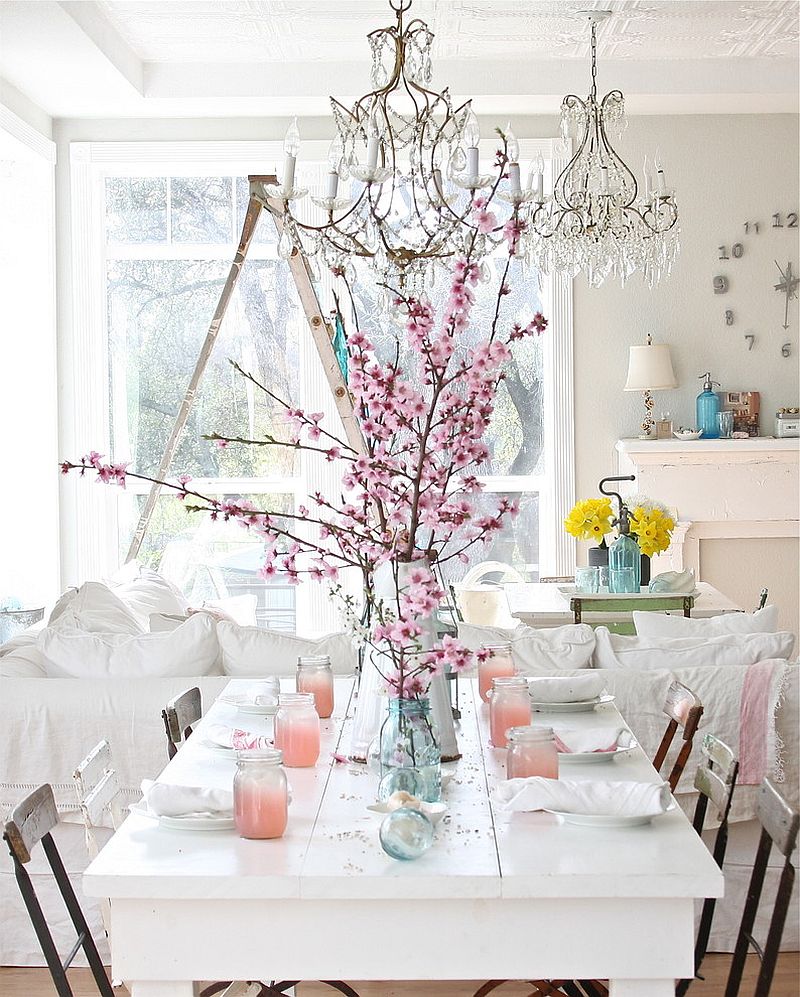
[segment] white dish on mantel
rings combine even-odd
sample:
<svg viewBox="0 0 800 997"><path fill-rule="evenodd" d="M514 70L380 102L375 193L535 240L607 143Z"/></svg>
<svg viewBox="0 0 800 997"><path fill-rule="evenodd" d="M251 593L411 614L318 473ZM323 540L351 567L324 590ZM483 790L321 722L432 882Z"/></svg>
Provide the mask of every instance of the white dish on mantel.
<svg viewBox="0 0 800 997"><path fill-rule="evenodd" d="M694 441L698 439L702 436L702 431L691 431L685 430L681 432L674 430L673 435L676 439L683 441Z"/></svg>
<svg viewBox="0 0 800 997"><path fill-rule="evenodd" d="M561 818L563 822L575 825L599 828L626 828L647 825L653 820L671 814L676 808L674 800L665 812L659 814L642 816L580 814L550 810L545 811Z"/></svg>

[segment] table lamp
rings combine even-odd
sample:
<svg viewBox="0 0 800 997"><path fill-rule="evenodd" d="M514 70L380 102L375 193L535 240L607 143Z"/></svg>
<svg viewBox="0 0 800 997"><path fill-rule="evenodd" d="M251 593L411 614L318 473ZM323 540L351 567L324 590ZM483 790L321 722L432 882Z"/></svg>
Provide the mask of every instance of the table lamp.
<svg viewBox="0 0 800 997"><path fill-rule="evenodd" d="M646 345L633 346L629 348L629 367L624 391L640 391L644 393L645 417L641 425L640 439L655 439L653 431L655 424L652 415L654 403L651 391L670 389L678 387L671 361L669 346L662 344L653 344L649 334Z"/></svg>

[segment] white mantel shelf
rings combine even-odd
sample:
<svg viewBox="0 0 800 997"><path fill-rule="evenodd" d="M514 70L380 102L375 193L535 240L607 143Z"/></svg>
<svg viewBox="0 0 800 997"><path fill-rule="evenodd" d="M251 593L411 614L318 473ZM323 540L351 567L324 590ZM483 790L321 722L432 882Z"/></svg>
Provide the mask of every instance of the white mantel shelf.
<svg viewBox="0 0 800 997"><path fill-rule="evenodd" d="M624 439L617 441L616 448L620 453L653 454L664 454L723 453L727 454L756 453L800 453L800 438L789 438L759 437L744 440L722 439L699 439L694 441L668 440L641 440L637 438Z"/></svg>

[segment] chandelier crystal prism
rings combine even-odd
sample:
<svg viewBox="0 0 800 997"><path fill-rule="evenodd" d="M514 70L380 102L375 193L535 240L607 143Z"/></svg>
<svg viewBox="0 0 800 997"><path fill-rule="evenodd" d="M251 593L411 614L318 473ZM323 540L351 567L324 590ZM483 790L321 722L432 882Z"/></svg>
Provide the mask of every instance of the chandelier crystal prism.
<svg viewBox="0 0 800 997"><path fill-rule="evenodd" d="M621 90L612 90L598 101L596 44L597 24L611 15L609 11L596 10L585 13L591 24L591 91L585 100L573 94L563 99L561 110L562 138L576 140L576 151L555 182L551 199L537 198L530 210L524 246L528 262L540 269L574 275L584 269L591 285L600 285L609 275L624 283L630 275L639 270L650 287L669 272L680 248L677 206L673 192L667 188L663 166L658 156L654 159L655 183L645 160L643 188L611 143L620 138L626 126L624 100Z"/></svg>
<svg viewBox="0 0 800 997"><path fill-rule="evenodd" d="M493 177L480 175L478 148L480 133L470 100L454 108L447 89L437 92L429 88L432 77L431 48L434 36L422 19L404 20L412 0L388 0L397 22L367 35L372 54L372 90L348 108L331 96L330 100L337 132L328 154L329 169L324 196L311 196L311 200L328 218L316 224L308 211L296 211L296 205L308 192L293 183L299 138L294 121L286 135L283 181L266 192L284 203L284 232L278 251L285 259L298 249L336 272L352 273L353 257L369 259L384 282L400 287L421 289L432 265L469 249L478 260L500 239L478 231L471 217L475 192L493 182Z"/></svg>

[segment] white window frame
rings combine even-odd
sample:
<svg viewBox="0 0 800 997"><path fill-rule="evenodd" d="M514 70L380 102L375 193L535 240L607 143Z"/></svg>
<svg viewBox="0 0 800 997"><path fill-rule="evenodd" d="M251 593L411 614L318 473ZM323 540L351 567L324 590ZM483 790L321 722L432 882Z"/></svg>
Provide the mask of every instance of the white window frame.
<svg viewBox="0 0 800 997"><path fill-rule="evenodd" d="M104 180L107 175L243 175L273 172L284 156L281 141L217 142L70 142L71 290L71 322L63 332L61 383L70 386L62 402L61 454L72 459L93 448L108 453L110 438L108 386L108 344L105 295ZM545 360L545 475L488 480L489 489L540 492L540 574L571 574L575 559L575 542L565 534L560 522L574 500L574 444L571 280L551 276L544 281L543 298L549 325L543 340ZM114 488L89 487L72 476L61 480L62 522L72 525L62 544L62 580L68 584L109 575L118 567L117 498ZM568 148L558 139L520 139L521 160L531 160L540 153L556 177L567 161ZM306 365L306 402L336 420L336 411L320 364ZM325 162L327 142L309 141L304 143L300 154L307 162ZM324 623L335 629L335 617L326 599L313 601L326 604ZM238 484L254 491L270 482L237 480ZM298 616L301 611L301 591L322 587L302 585L298 594ZM485 157L493 157L492 142L486 142ZM319 473L336 476L330 464Z"/></svg>

